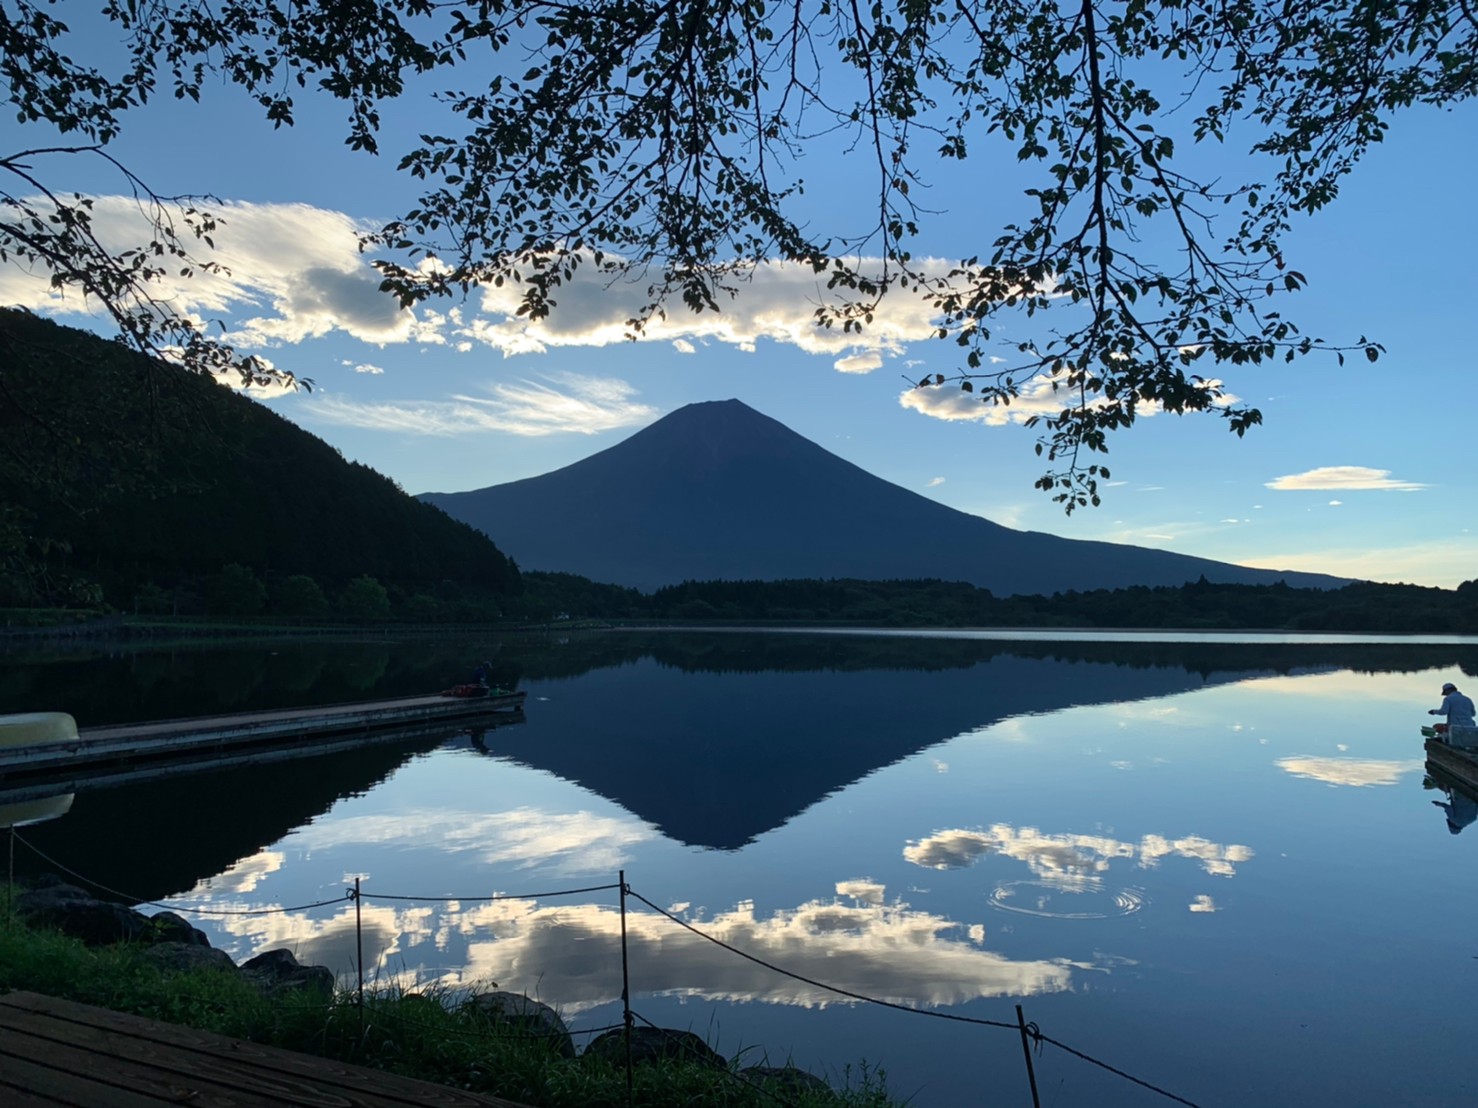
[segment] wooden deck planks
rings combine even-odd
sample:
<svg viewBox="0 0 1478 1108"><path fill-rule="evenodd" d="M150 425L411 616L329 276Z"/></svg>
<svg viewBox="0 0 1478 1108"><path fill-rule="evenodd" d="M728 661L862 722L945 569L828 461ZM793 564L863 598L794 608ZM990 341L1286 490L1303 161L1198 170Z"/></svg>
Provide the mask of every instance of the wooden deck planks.
<svg viewBox="0 0 1478 1108"><path fill-rule="evenodd" d="M145 1097L119 1089L105 1082L27 1059L0 1053L0 1093L6 1106L28 1104L66 1105L81 1108L157 1108L162 1103L187 1103L183 1091L172 1101L162 1101L156 1097ZM221 1104L211 1108L226 1108Z"/></svg>
<svg viewBox="0 0 1478 1108"><path fill-rule="evenodd" d="M259 1108L269 1105L295 1105L311 1108L519 1108L515 1103L340 1062L31 993L13 993L0 998L0 1096L5 1104L36 1103L135 1106L185 1103L200 1108Z"/></svg>

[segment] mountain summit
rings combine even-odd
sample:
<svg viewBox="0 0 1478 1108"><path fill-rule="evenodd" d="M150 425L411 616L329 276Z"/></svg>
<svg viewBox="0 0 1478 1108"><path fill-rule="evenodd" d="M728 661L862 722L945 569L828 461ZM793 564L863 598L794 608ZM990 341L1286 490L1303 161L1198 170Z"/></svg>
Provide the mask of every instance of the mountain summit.
<svg viewBox="0 0 1478 1108"><path fill-rule="evenodd" d="M1209 581L1335 587L1345 582L1330 576L1260 570L1146 548L1018 531L945 506L867 473L739 401L732 400L689 404L610 448L543 476L461 493L426 493L421 498L486 533L523 568L576 573L600 581L649 590L686 580L819 578L898 579L936 578L971 582L1001 596L1139 585L1176 585L1205 576Z"/></svg>

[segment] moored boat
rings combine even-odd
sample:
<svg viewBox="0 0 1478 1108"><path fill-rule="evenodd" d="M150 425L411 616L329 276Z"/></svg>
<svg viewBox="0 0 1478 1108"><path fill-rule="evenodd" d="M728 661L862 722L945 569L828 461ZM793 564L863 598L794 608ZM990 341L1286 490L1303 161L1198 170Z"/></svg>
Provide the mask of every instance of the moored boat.
<svg viewBox="0 0 1478 1108"><path fill-rule="evenodd" d="M62 712L34 712L20 714L0 715L0 746L29 746L60 742L74 742L79 738L75 720L70 714Z"/></svg>

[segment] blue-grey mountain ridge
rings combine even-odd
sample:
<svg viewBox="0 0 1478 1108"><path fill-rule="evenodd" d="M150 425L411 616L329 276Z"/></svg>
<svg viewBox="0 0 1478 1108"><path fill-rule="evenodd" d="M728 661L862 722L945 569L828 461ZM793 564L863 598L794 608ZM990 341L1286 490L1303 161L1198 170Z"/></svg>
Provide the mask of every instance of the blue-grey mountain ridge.
<svg viewBox="0 0 1478 1108"><path fill-rule="evenodd" d="M1149 548L1016 530L952 508L876 477L736 400L688 404L616 445L548 474L466 492L422 494L421 498L485 533L523 569L570 572L603 582L650 590L688 580L777 580L797 578L884 580L933 578L968 582L1001 596L1136 586L1179 585L1203 577L1212 582L1334 588L1348 581L1327 575L1257 569Z"/></svg>

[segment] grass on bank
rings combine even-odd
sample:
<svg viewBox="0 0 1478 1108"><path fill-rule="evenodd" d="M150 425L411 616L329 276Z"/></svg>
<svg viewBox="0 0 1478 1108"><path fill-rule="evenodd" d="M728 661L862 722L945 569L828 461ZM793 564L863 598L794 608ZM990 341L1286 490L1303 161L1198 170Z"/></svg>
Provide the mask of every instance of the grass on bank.
<svg viewBox="0 0 1478 1108"><path fill-rule="evenodd" d="M0 925L0 993L26 990L365 1066L543 1108L624 1108L627 1104L625 1069L602 1061L564 1058L543 1042L497 1028L475 1012L457 1012L450 1005L452 996L383 989L366 995L363 1028L353 994L290 994L271 999L234 973L211 970L177 973L162 971L144 956L145 947L126 944L95 949L55 932L33 929L13 918ZM637 1065L634 1076L634 1108L673 1108L677 1106L833 1108L891 1108L882 1073L865 1065L841 1075L848 1087L820 1095L777 1085L761 1091L733 1075L695 1064ZM764 1064L763 1058L740 1058L732 1066Z"/></svg>

